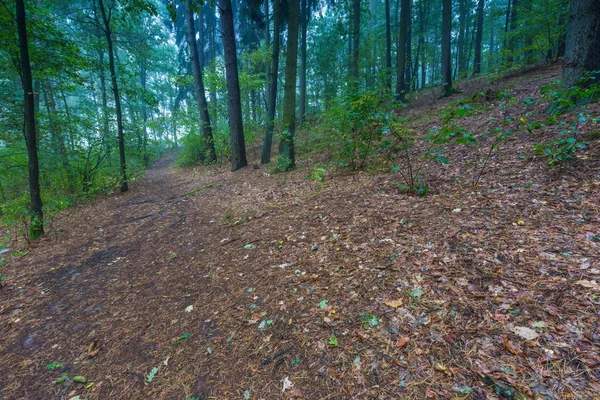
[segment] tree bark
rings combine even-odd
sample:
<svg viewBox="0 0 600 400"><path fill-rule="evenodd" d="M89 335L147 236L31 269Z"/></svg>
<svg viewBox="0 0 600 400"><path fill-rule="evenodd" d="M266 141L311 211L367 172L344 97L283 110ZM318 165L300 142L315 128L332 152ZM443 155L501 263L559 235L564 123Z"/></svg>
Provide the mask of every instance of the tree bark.
<svg viewBox="0 0 600 400"><path fill-rule="evenodd" d="M600 77L600 3L596 0L571 0L569 19L567 30L565 54L562 76L564 87L570 87L579 83L583 86L598 82ZM587 72L591 72L594 71L595 80L591 80L586 82L578 82Z"/></svg>
<svg viewBox="0 0 600 400"><path fill-rule="evenodd" d="M194 78L196 99L198 103L204 141L206 160L207 164L212 164L217 160L209 114L202 74L203 72L203 66L201 62L197 44L194 20L193 4L192 0L186 0L186 7L185 7L187 31L187 36L191 59L192 69ZM200 18L200 25L203 23Z"/></svg>
<svg viewBox="0 0 600 400"><path fill-rule="evenodd" d="M386 29L386 65L385 82L385 86L391 93L392 87L392 78L391 80L392 72L392 68L391 45L391 32L390 9L390 0L385 0L385 7Z"/></svg>
<svg viewBox="0 0 600 400"><path fill-rule="evenodd" d="M463 77L466 68L465 64L466 56L466 47L465 43L467 34L466 35L467 25L467 0L459 0L459 30L457 46L458 60L457 64L458 76Z"/></svg>
<svg viewBox="0 0 600 400"><path fill-rule="evenodd" d="M28 173L30 201L30 239L35 240L44 234L43 207L41 196L39 181L39 167L35 118L35 102L29 53L26 20L25 4L23 0L15 0L16 8L16 16L17 30L19 42L20 62L21 73L24 97L24 133L28 155Z"/></svg>
<svg viewBox="0 0 600 400"><path fill-rule="evenodd" d="M220 15L226 73L228 100L228 107L229 123L231 142L231 170L234 171L247 166L244 135L243 130L242 113L237 58L233 16L231 0L219 0Z"/></svg>
<svg viewBox="0 0 600 400"><path fill-rule="evenodd" d="M350 83L353 94L356 94L358 90L359 68L359 56L360 34L361 3L361 0L352 0L352 39L351 43L352 50L350 78L351 82Z"/></svg>
<svg viewBox="0 0 600 400"><path fill-rule="evenodd" d="M110 26L110 22L112 11L110 9L108 16L102 0L98 0L104 26L104 32L106 37L109 57L109 64L113 93L115 100L115 108L116 112L119 150L120 160L120 175L121 180L120 185L120 191L124 192L128 191L128 185L125 154L125 147L124 134L121 104L117 80L112 37L112 32Z"/></svg>
<svg viewBox="0 0 600 400"><path fill-rule="evenodd" d="M443 96L447 97L451 95L453 91L452 86L452 77L451 54L451 38L452 16L452 0L443 0L442 21L442 58L441 62L442 74Z"/></svg>
<svg viewBox="0 0 600 400"><path fill-rule="evenodd" d="M263 145L261 159L261 164L267 164L271 162L271 154L273 134L277 100L278 73L279 65L280 41L281 14L280 7L280 0L273 0L273 35L272 52L271 67L269 79L268 108L268 112L267 123Z"/></svg>
<svg viewBox="0 0 600 400"><path fill-rule="evenodd" d="M476 36L475 51L474 68L473 75L478 75L481 71L481 62L482 46L483 32L484 12L485 0L478 0L476 19L477 17L477 31Z"/></svg>
<svg viewBox="0 0 600 400"><path fill-rule="evenodd" d="M295 153L294 144L295 122L296 85L297 65L298 41L299 9L299 0L288 0L288 34L286 60L283 114L283 124L284 130L279 148L278 169L282 172L290 171L295 168Z"/></svg>
<svg viewBox="0 0 600 400"><path fill-rule="evenodd" d="M214 7L207 7L208 12L206 14L208 19L207 23L208 31L209 60L209 70L214 73L215 71L216 45L215 41L216 23L216 18L215 11ZM211 119L212 125L216 128L218 125L217 94L214 85L210 85L209 90L209 94L212 112L212 117Z"/></svg>
<svg viewBox="0 0 600 400"><path fill-rule="evenodd" d="M301 64L299 82L300 86L299 90L300 94L299 115L299 123L301 126L304 122L306 111L306 101L307 103L306 95L307 83L306 79L307 67L307 36L308 14L307 0L301 0L301 23L302 27L301 54L300 53Z"/></svg>
<svg viewBox="0 0 600 400"><path fill-rule="evenodd" d="M412 14L413 0L408 0L408 25L406 45L405 50L406 54L405 71L405 91L410 92L411 85L412 81L412 19L413 21Z"/></svg>
<svg viewBox="0 0 600 400"><path fill-rule="evenodd" d="M410 13L410 0L401 0L401 5L399 25L399 37L397 53L396 101L405 101L406 81L406 52Z"/></svg>

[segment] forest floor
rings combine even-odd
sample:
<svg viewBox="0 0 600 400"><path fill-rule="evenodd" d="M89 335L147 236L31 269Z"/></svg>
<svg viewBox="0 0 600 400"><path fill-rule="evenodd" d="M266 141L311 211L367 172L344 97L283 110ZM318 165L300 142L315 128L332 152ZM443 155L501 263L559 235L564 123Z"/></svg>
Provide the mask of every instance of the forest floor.
<svg viewBox="0 0 600 400"><path fill-rule="evenodd" d="M477 191L468 183L474 171L466 149L451 150L449 165L428 165L423 175L432 189L427 197L407 196L390 185L400 180L394 173L329 171L322 182L311 180L309 166L284 175L269 175L269 168L249 167L234 173L217 166L187 170L173 167L174 153L169 153L125 194L114 194L65 210L55 219L46 237L9 257L6 282L0 290L0 399L388 399L395 398L436 399L600 399L600 144L594 141L567 169L552 170L533 151L534 138L521 130L493 157ZM539 86L558 78L559 69L553 68L508 79L518 99L539 96ZM410 114L437 115L440 109L468 93L406 110ZM468 118L477 130L491 123L494 111L485 111ZM87 383L73 382L75 376L84 376ZM493 84L505 88L505 80Z"/></svg>

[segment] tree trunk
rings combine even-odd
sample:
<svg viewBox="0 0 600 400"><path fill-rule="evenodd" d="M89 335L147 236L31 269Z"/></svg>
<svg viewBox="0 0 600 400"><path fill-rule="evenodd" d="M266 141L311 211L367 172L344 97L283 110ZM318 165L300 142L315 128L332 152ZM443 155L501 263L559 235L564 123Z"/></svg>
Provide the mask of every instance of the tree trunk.
<svg viewBox="0 0 600 400"><path fill-rule="evenodd" d="M24 133L28 155L29 184L30 204L30 238L33 240L37 239L44 234L43 211L43 205L41 197L39 182L39 168L35 119L35 103L28 43L25 6L23 0L15 0L16 8L16 19L19 44L21 74L24 96Z"/></svg>
<svg viewBox="0 0 600 400"><path fill-rule="evenodd" d="M461 78L465 71L466 50L466 46L465 44L466 40L467 18L467 0L459 0L459 31L457 45L457 56L458 60L457 65L458 74Z"/></svg>
<svg viewBox="0 0 600 400"><path fill-rule="evenodd" d="M53 89L50 81L46 78L41 85L41 88L48 115L49 125L53 141L55 146L55 150L60 157L63 168L68 176L70 173L70 166L62 128L57 120L57 114L58 112Z"/></svg>
<svg viewBox="0 0 600 400"><path fill-rule="evenodd" d="M564 87L570 87L576 85L586 72L594 71L595 80L589 80L581 84L584 86L598 82L600 77L600 3L596 0L571 0L569 20L567 28L565 55L562 76Z"/></svg>
<svg viewBox="0 0 600 400"><path fill-rule="evenodd" d="M410 13L410 0L401 0L401 5L399 25L399 37L397 53L397 69L396 92L396 101L405 101L406 81L406 52Z"/></svg>
<svg viewBox="0 0 600 400"><path fill-rule="evenodd" d="M510 28L509 45L508 43L509 50L507 62L508 66L512 66L514 59L514 53L516 49L517 45L517 39L513 31L517 28L518 14L518 0L512 0L512 7L510 17Z"/></svg>
<svg viewBox="0 0 600 400"><path fill-rule="evenodd" d="M185 11L186 15L187 35L188 43L190 51L192 68L194 78L196 99L198 103L205 147L206 162L209 164L216 162L216 154L211 126L202 74L204 70L199 58L200 57L197 44L194 20L193 5L192 0L186 0L186 6ZM200 19L200 25L202 25L202 20Z"/></svg>
<svg viewBox="0 0 600 400"><path fill-rule="evenodd" d="M209 70L214 73L215 71L216 45L215 41L216 23L215 7L208 7L207 17L208 32L209 60ZM213 126L217 129L218 114L217 105L217 91L214 84L209 86L209 94L212 112L212 116L211 121Z"/></svg>
<svg viewBox="0 0 600 400"><path fill-rule="evenodd" d="M242 112L236 48L236 41L231 0L219 0L221 27L223 42L227 84L229 124L231 141L231 170L234 171L247 166L244 135L243 131Z"/></svg>
<svg viewBox="0 0 600 400"><path fill-rule="evenodd" d="M301 53L300 57L301 61L300 78L299 76L300 92L299 119L299 123L301 126L304 122L306 111L306 101L307 103L306 95L307 83L306 79L307 67L307 35L308 11L307 0L301 0L301 16L302 28Z"/></svg>
<svg viewBox="0 0 600 400"><path fill-rule="evenodd" d="M480 74L481 70L481 63L482 45L483 33L484 11L484 0L478 0L476 19L477 17L477 30L476 37L475 50L474 69L473 74L476 75Z"/></svg>
<svg viewBox="0 0 600 400"><path fill-rule="evenodd" d="M112 32L110 26L110 19L107 15L104 7L103 0L99 0L99 5L102 16L104 27L104 32L106 37L109 57L109 67L111 76L112 86L115 101L115 105L117 120L118 139L120 160L120 174L121 176L120 189L122 193L128 191L128 186L125 155L125 146L121 104L117 80L112 37Z"/></svg>
<svg viewBox="0 0 600 400"><path fill-rule="evenodd" d="M279 171L284 172L289 171L295 168L295 153L294 144L295 122L296 85L297 65L298 41L299 9L299 0L288 0L289 11L288 12L288 34L286 58L285 78L283 112L283 132L279 148L278 165Z"/></svg>
<svg viewBox="0 0 600 400"><path fill-rule="evenodd" d="M261 159L261 164L267 164L271 162L271 154L273 134L277 100L278 73L279 65L280 41L281 14L280 7L280 0L274 0L273 13L273 33L272 54L271 67L269 79L268 108L268 112L267 123L263 145Z"/></svg>
<svg viewBox="0 0 600 400"><path fill-rule="evenodd" d="M359 56L360 34L361 0L352 0L352 50L350 78L351 82L350 82L353 94L357 94L358 90L359 68Z"/></svg>
<svg viewBox="0 0 600 400"><path fill-rule="evenodd" d="M391 44L391 32L390 9L390 0L385 0L385 7L386 29L386 65L385 82L385 86L391 93L392 87L392 78L391 80L392 72Z"/></svg>
<svg viewBox="0 0 600 400"><path fill-rule="evenodd" d="M443 96L446 97L451 95L453 91L452 88L452 77L451 54L451 39L452 17L452 0L443 0L442 21L442 58L441 62L442 74Z"/></svg>
<svg viewBox="0 0 600 400"><path fill-rule="evenodd" d="M408 0L408 25L406 45L405 49L406 55L406 59L405 72L406 76L405 81L405 91L408 92L410 91L412 80L412 32L412 6L413 0Z"/></svg>

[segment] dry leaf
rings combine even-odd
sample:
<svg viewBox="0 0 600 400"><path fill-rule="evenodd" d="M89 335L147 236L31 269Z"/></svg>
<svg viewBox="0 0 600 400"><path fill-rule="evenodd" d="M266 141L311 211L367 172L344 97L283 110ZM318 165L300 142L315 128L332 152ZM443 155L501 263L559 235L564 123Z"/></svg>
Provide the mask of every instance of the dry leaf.
<svg viewBox="0 0 600 400"><path fill-rule="evenodd" d="M511 329L511 333L512 332L521 337L527 340L534 340L540 336L536 331L530 328L526 327L522 327L516 326Z"/></svg>
<svg viewBox="0 0 600 400"><path fill-rule="evenodd" d="M408 337L403 337L399 339L396 345L399 348L403 348L410 342L410 338Z"/></svg>
<svg viewBox="0 0 600 400"><path fill-rule="evenodd" d="M507 336L504 336L503 342L507 350L513 354L519 357L521 352L519 348L514 345L509 341Z"/></svg>
<svg viewBox="0 0 600 400"><path fill-rule="evenodd" d="M584 280L580 280L576 282L575 283L584 287L593 289L600 290L600 285L595 281Z"/></svg>
<svg viewBox="0 0 600 400"><path fill-rule="evenodd" d="M393 308L397 308L401 307L403 303L401 299L397 299L399 300L394 300L386 301L385 304L386 305L389 307Z"/></svg>
<svg viewBox="0 0 600 400"><path fill-rule="evenodd" d="M283 381L283 392L294 387L294 385L290 379L288 378L290 377L285 377Z"/></svg>

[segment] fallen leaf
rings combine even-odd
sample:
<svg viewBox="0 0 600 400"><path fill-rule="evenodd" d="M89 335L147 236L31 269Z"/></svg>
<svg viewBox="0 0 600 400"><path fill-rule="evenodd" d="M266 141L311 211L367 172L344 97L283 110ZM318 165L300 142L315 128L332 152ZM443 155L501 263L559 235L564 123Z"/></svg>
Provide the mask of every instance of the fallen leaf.
<svg viewBox="0 0 600 400"><path fill-rule="evenodd" d="M410 342L410 338L408 337L401 337L397 342L396 346L399 348L403 348Z"/></svg>
<svg viewBox="0 0 600 400"><path fill-rule="evenodd" d="M530 328L526 327L522 327L516 326L511 329L511 333L512 332L521 337L527 340L533 340L539 337L540 335L534 330Z"/></svg>
<svg viewBox="0 0 600 400"><path fill-rule="evenodd" d="M188 313L192 312L194 308L193 305L189 305L189 306L185 308L185 312L189 312Z"/></svg>
<svg viewBox="0 0 600 400"><path fill-rule="evenodd" d="M403 302L401 299L397 299L399 300L394 300L386 301L384 304L392 308L398 308L402 306Z"/></svg>
<svg viewBox="0 0 600 400"><path fill-rule="evenodd" d="M507 336L504 336L503 342L507 350L513 354L519 356L521 352L519 348L514 345L509 341Z"/></svg>
<svg viewBox="0 0 600 400"><path fill-rule="evenodd" d="M325 309L328 305L328 300L325 299L320 302L319 301L318 307L322 309Z"/></svg>
<svg viewBox="0 0 600 400"><path fill-rule="evenodd" d="M584 287L593 289L600 290L600 285L595 281L584 280L580 280L576 282L575 283Z"/></svg>
<svg viewBox="0 0 600 400"><path fill-rule="evenodd" d="M87 379L83 376L77 376L73 377L73 382L82 383L86 383L87 381Z"/></svg>
<svg viewBox="0 0 600 400"><path fill-rule="evenodd" d="M293 382L288 378L290 377L285 377L283 381L283 392L284 392L289 389L293 388L294 386Z"/></svg>

